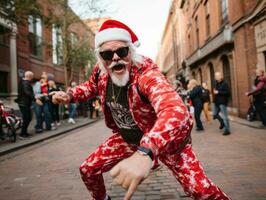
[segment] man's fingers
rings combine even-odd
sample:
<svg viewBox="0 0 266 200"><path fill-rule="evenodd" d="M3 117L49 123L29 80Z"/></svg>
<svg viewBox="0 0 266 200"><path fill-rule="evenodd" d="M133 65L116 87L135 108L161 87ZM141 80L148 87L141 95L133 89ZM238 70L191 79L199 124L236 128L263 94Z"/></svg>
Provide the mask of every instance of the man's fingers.
<svg viewBox="0 0 266 200"><path fill-rule="evenodd" d="M140 180L133 180L130 185L126 194L124 198L124 200L130 200L136 190Z"/></svg>
<svg viewBox="0 0 266 200"><path fill-rule="evenodd" d="M120 170L119 164L115 165L117 166L114 166L110 172L110 174L113 178L117 176L119 174Z"/></svg>
<svg viewBox="0 0 266 200"><path fill-rule="evenodd" d="M52 96L56 94L58 92L53 91L55 92L50 92L49 95Z"/></svg>

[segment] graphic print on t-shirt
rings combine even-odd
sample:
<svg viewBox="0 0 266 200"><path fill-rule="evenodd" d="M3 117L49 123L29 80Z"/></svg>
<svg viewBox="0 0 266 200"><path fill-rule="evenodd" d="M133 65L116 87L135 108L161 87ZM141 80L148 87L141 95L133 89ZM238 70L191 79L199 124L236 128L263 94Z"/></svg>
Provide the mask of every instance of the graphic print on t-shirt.
<svg viewBox="0 0 266 200"><path fill-rule="evenodd" d="M124 107L120 104L116 102L107 102L107 104L110 109L115 122L116 122L117 126L121 129L137 129L137 127L134 121L130 112L127 108Z"/></svg>

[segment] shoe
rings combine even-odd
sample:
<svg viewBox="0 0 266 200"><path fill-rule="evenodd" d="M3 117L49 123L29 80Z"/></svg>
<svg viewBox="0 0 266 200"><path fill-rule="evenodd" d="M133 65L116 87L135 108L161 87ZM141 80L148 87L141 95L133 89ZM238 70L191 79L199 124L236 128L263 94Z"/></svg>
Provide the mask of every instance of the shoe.
<svg viewBox="0 0 266 200"><path fill-rule="evenodd" d="M50 130L55 130L58 129L54 126L52 126Z"/></svg>
<svg viewBox="0 0 266 200"><path fill-rule="evenodd" d="M230 135L231 134L230 131L225 131L224 130L223 135Z"/></svg>
<svg viewBox="0 0 266 200"><path fill-rule="evenodd" d="M220 125L219 129L223 129L225 126L223 123L221 124Z"/></svg>
<svg viewBox="0 0 266 200"><path fill-rule="evenodd" d="M73 118L69 118L68 123L76 124L74 123L76 123L74 119Z"/></svg>
<svg viewBox="0 0 266 200"><path fill-rule="evenodd" d="M43 129L37 129L36 128L35 133L42 133L43 131Z"/></svg>
<svg viewBox="0 0 266 200"><path fill-rule="evenodd" d="M27 136L23 135L19 135L19 139L23 140L27 139Z"/></svg>
<svg viewBox="0 0 266 200"><path fill-rule="evenodd" d="M59 126L62 124L59 122L57 122L56 125Z"/></svg>
<svg viewBox="0 0 266 200"><path fill-rule="evenodd" d="M195 130L199 132L202 131L204 131L204 129L202 128L196 128Z"/></svg>
<svg viewBox="0 0 266 200"><path fill-rule="evenodd" d="M23 136L25 137L26 137L26 138L31 136L31 135L27 133Z"/></svg>

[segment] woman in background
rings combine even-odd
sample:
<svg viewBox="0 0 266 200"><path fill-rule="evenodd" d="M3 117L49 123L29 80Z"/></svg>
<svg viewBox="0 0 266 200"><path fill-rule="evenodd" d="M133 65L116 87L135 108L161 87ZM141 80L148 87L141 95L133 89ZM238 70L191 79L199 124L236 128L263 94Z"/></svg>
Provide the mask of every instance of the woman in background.
<svg viewBox="0 0 266 200"><path fill-rule="evenodd" d="M188 95L191 101L194 108L194 115L196 123L196 131L202 131L204 130L200 117L203 107L203 103L201 97L202 99L202 88L195 79L191 79L189 82L188 87Z"/></svg>
<svg viewBox="0 0 266 200"><path fill-rule="evenodd" d="M203 109L207 122L210 122L211 120L211 116L209 112L209 105L211 101L210 98L210 91L208 87L207 83L203 82L202 85L202 97L203 105Z"/></svg>

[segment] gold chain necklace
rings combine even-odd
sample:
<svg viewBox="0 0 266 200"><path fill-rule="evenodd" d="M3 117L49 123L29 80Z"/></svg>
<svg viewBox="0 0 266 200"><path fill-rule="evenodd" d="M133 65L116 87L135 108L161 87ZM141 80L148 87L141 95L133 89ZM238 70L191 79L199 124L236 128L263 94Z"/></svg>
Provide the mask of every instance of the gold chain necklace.
<svg viewBox="0 0 266 200"><path fill-rule="evenodd" d="M122 87L119 88L119 91L117 97L115 96L114 89L114 85L112 81L112 92L113 96L112 94L112 99L116 104L118 99L118 98L120 94L121 90Z"/></svg>

